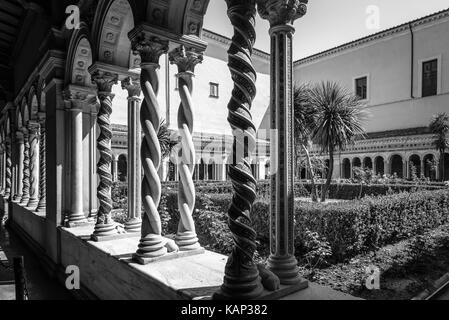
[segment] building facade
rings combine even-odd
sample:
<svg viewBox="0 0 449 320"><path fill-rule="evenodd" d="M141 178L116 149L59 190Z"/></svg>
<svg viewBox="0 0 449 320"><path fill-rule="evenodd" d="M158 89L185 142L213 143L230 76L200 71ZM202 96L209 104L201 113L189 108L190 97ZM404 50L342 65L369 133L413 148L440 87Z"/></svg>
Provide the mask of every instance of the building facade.
<svg viewBox="0 0 449 320"><path fill-rule="evenodd" d="M295 82L300 83L317 83L323 81L335 81L359 96L364 100L369 116L365 123L367 134L366 139L358 141L336 156L334 167L334 178L349 178L353 176L352 169L355 165L369 167L379 174L396 174L400 177L411 178L410 163L416 167L418 176L422 173L431 179L442 178L440 170L432 171L429 162L434 159L439 162L440 155L433 145L434 136L428 131L428 126L433 116L443 112L449 113L449 36L449 11L445 10L340 46L294 62ZM449 153L445 157L445 180L449 180Z"/></svg>

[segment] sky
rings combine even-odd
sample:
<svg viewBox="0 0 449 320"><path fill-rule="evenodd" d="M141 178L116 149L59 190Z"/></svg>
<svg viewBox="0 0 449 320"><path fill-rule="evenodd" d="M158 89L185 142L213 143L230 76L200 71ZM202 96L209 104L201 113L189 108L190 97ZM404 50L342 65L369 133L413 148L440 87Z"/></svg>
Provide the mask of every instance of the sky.
<svg viewBox="0 0 449 320"><path fill-rule="evenodd" d="M449 0L337 0L309 0L308 13L303 17L295 21L294 25L296 29L294 40L294 60L300 59L331 48L351 41L445 9L449 9ZM210 0L203 27L210 30L228 37L232 37L233 30L226 13L226 0ZM257 16L256 21L257 38L255 48L269 52L269 38L268 33L269 23Z"/></svg>

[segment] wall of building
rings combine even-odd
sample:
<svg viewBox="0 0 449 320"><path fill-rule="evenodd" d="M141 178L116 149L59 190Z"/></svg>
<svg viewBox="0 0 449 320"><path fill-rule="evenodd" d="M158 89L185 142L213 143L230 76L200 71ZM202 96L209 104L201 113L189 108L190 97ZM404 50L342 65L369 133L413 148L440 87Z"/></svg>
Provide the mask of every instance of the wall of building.
<svg viewBox="0 0 449 320"><path fill-rule="evenodd" d="M414 42L413 83L413 99L411 95L411 79L412 75L411 58L411 33L407 26L402 27L400 32L392 34L334 53L320 57L316 59L308 58L296 62L294 70L295 81L299 83L315 83L325 80L336 81L349 90L355 92L354 79L363 76L368 76L368 91L367 108L370 113L370 117L366 123L367 132L373 132L427 126L435 113L449 111L449 37L445 36L449 33L449 18L445 17L422 25L413 25ZM421 92L422 62L434 58L440 59L441 68L439 72L440 81L438 96L421 98Z"/></svg>

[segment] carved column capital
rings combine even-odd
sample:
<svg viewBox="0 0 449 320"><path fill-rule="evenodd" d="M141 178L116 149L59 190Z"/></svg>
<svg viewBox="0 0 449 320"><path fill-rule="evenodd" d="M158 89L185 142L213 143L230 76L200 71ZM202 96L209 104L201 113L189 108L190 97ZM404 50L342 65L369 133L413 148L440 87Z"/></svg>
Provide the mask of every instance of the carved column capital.
<svg viewBox="0 0 449 320"><path fill-rule="evenodd" d="M259 15L270 22L270 26L273 27L278 25L293 24L294 20L295 20L305 15L307 11L307 6L308 0L257 0L257 4Z"/></svg>
<svg viewBox="0 0 449 320"><path fill-rule="evenodd" d="M128 77L121 81L121 83L122 89L128 91L128 99L136 99L134 100L140 101L141 89L140 81L136 80L131 77Z"/></svg>
<svg viewBox="0 0 449 320"><path fill-rule="evenodd" d="M91 79L92 83L97 85L98 91L98 95L100 99L104 96L108 96L112 99L115 95L111 93L112 89L112 86L118 83L118 74L116 74L105 71L98 69L96 69L91 71Z"/></svg>
<svg viewBox="0 0 449 320"><path fill-rule="evenodd" d="M27 129L30 136L34 136L38 134L39 130L39 123L35 121L30 121L27 126Z"/></svg>
<svg viewBox="0 0 449 320"><path fill-rule="evenodd" d="M24 135L23 131L18 130L17 132L16 130L16 136L15 134L16 142L21 143L25 142L24 141Z"/></svg>
<svg viewBox="0 0 449 320"><path fill-rule="evenodd" d="M188 72L193 74L195 67L198 63L202 63L203 59L203 53L193 48L182 45L172 50L169 54L169 60L171 64L176 64L178 67L178 71L180 74Z"/></svg>
<svg viewBox="0 0 449 320"><path fill-rule="evenodd" d="M169 44L168 40L164 40L158 37L154 36L149 36L142 32L133 39L131 39L133 53L141 56L142 63L159 63L159 59L161 55L167 53L169 48L168 44Z"/></svg>

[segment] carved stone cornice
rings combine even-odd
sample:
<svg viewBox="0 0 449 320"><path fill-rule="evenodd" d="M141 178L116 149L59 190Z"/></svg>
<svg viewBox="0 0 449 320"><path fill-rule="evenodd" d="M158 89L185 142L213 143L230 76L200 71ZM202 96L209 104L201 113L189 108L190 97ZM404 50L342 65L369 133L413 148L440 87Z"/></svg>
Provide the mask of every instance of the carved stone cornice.
<svg viewBox="0 0 449 320"><path fill-rule="evenodd" d="M95 104L96 100L96 92L91 88L73 85L70 85L62 92L63 98L68 104L68 109L76 109L76 110L80 109L82 110L85 105ZM44 118L45 120L45 113Z"/></svg>
<svg viewBox="0 0 449 320"><path fill-rule="evenodd" d="M308 0L257 0L257 6L259 14L263 19L267 19L270 23L271 27L279 25L289 24L293 24L294 20L295 20L305 15L307 11L307 6Z"/></svg>
<svg viewBox="0 0 449 320"><path fill-rule="evenodd" d="M155 36L149 36L142 32L131 40L133 53L140 55L142 63L154 63L158 64L161 55L167 53L169 49L169 41L160 38Z"/></svg>
<svg viewBox="0 0 449 320"><path fill-rule="evenodd" d="M189 72L193 73L196 65L203 62L203 53L198 51L194 48L182 45L172 50L169 54L169 60L171 64L176 64L178 67L178 72L180 73Z"/></svg>

